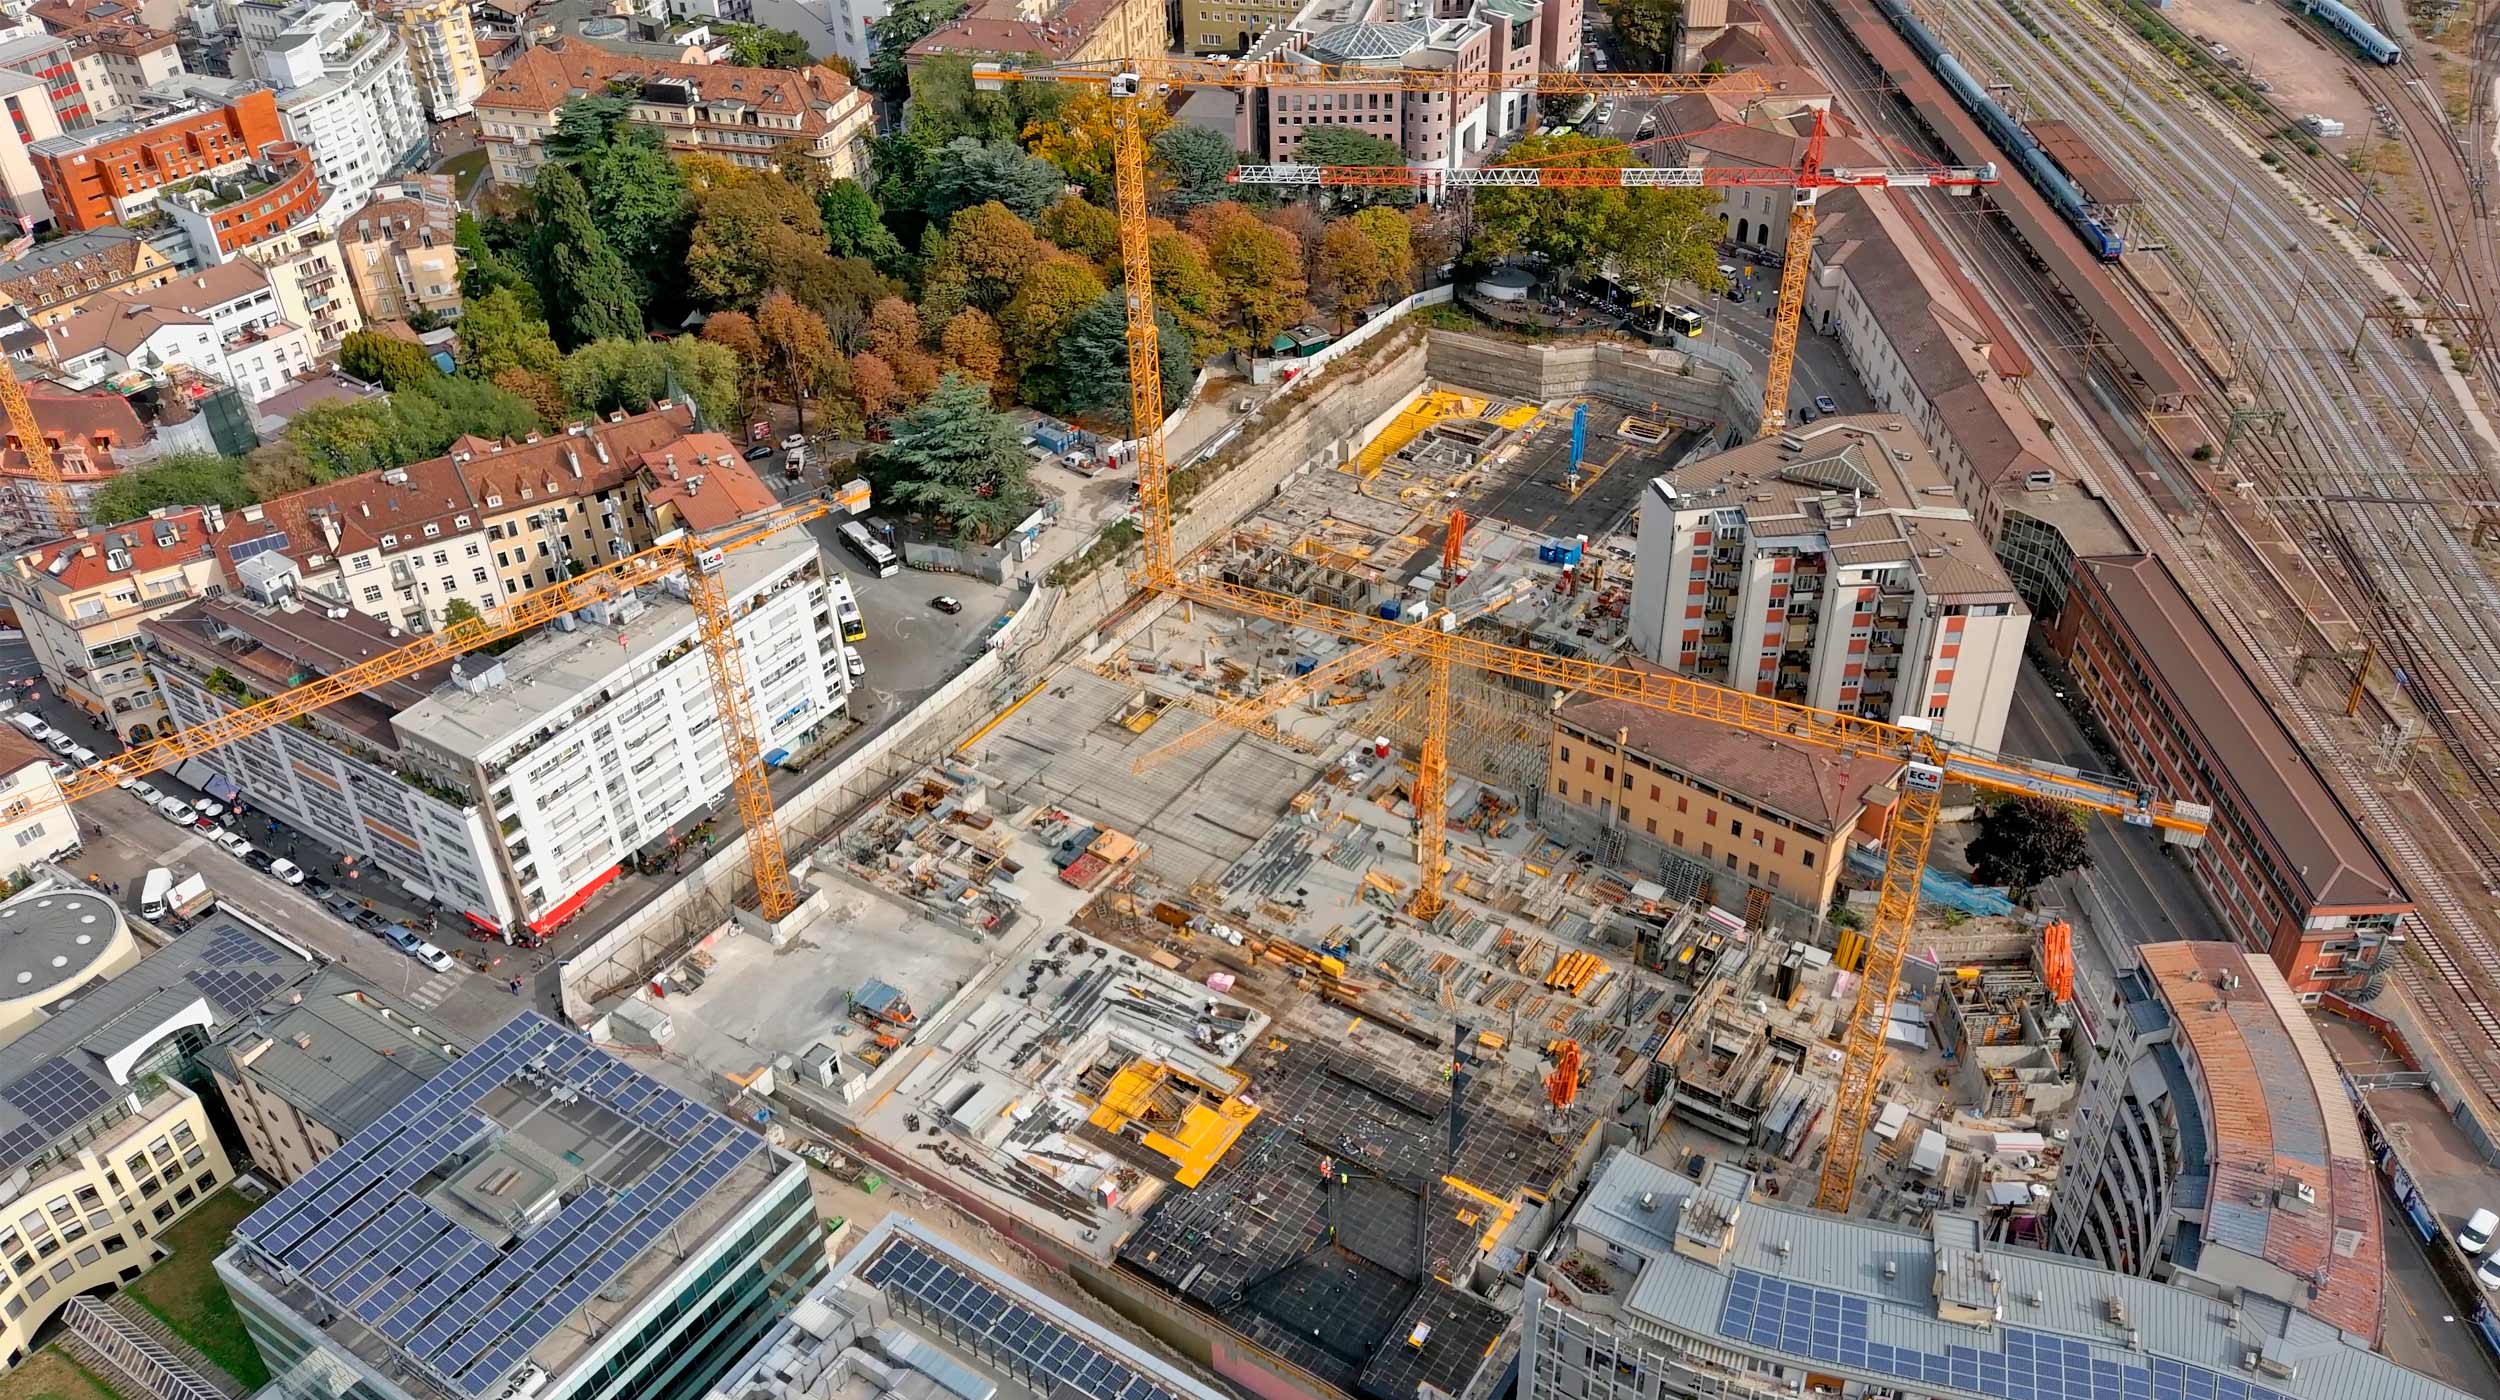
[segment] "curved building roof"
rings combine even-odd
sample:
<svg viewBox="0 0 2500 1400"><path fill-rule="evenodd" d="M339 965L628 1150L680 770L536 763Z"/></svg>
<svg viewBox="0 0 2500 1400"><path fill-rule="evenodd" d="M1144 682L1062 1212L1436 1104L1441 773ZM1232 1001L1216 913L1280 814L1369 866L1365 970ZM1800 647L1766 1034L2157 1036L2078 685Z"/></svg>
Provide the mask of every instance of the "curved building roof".
<svg viewBox="0 0 2500 1400"><path fill-rule="evenodd" d="M1347 63L1376 62L1402 58L1429 37L1429 23L1419 20L1382 23L1355 22L1335 26L1316 35L1310 43L1310 53L1325 61Z"/></svg>
<svg viewBox="0 0 2500 1400"><path fill-rule="evenodd" d="M13 1001L47 997L79 984L99 962L120 947L121 914L109 898L84 891L45 891L0 906L0 1000Z"/></svg>

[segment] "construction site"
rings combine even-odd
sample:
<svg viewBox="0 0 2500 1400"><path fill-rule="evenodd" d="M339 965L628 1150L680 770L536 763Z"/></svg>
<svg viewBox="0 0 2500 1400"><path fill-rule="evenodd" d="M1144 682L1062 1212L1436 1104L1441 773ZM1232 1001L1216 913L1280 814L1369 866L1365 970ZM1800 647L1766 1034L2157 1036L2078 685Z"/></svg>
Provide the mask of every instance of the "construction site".
<svg viewBox="0 0 2500 1400"><path fill-rule="evenodd" d="M981 1218L1213 1372L1259 1392L1394 1399L1485 1394L1513 1355L1520 1283L1601 1148L1624 1143L1689 1172L1716 1158L1744 1164L1772 1195L1812 1195L1850 1083L1848 1044L1879 947L1858 920L1807 915L1737 880L1669 882L1558 838L1541 825L1557 689L1188 598L1148 595L1013 705L851 820L809 863L822 911L799 931L717 935L607 1020L640 1028L680 1072L837 1172L904 1179ZM1711 426L1593 396L1530 401L1429 382L1374 424L1357 451L1308 466L1197 553L1199 576L1399 626L1555 656L1611 662L1624 647L1634 509L1645 481L1712 447ZM2001 1237L2035 1237L2057 1166L2049 1119L2074 1091L2071 951L2027 922L1948 911L1905 940L1867 1109L1861 1214L1919 1226L1930 1211L1990 1204ZM1882 867L1882 826L1856 837Z"/></svg>

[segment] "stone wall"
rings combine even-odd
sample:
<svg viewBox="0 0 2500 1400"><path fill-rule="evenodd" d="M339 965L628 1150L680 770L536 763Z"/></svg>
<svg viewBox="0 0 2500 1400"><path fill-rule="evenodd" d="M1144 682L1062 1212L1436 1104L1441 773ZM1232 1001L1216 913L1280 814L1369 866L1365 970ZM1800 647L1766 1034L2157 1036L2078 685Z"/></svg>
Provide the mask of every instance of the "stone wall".
<svg viewBox="0 0 2500 1400"><path fill-rule="evenodd" d="M1677 350L1612 343L1531 343L1453 332L1431 334L1426 369L1434 382L1525 400L1545 401L1590 396L1638 410L1642 408L1695 426L1750 423L1757 410L1744 385L1720 366Z"/></svg>

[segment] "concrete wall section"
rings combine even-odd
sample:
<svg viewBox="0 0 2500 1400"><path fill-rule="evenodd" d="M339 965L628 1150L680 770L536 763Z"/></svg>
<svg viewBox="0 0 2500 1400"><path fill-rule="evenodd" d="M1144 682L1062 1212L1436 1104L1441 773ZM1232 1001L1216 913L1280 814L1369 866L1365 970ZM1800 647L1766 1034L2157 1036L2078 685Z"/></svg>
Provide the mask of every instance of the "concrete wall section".
<svg viewBox="0 0 2500 1400"><path fill-rule="evenodd" d="M1541 344L1514 342L1440 331L1429 338L1428 373L1435 382L1535 401L1593 397L1701 427L1749 421L1755 407L1744 399L1744 387L1723 369L1679 350L1643 348L1614 343Z"/></svg>

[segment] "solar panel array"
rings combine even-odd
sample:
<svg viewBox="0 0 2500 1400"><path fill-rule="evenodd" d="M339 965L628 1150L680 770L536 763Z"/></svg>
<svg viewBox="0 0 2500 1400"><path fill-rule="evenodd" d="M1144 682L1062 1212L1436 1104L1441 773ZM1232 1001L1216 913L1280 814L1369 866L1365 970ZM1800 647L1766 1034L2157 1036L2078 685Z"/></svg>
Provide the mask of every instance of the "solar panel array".
<svg viewBox="0 0 2500 1400"><path fill-rule="evenodd" d="M288 980L277 973L254 973L213 968L190 972L186 978L208 995L229 1016L238 1015L255 1007L272 992Z"/></svg>
<svg viewBox="0 0 2500 1400"><path fill-rule="evenodd" d="M114 1096L73 1060L56 1055L0 1089L0 1095L25 1114L33 1131L47 1139L81 1121Z"/></svg>
<svg viewBox="0 0 2500 1400"><path fill-rule="evenodd" d="M370 1328L462 1394L478 1395L496 1387L528 1352L604 1288L762 1147L760 1140L725 1117L619 1063L573 1033L527 1013L462 1057L244 1221L236 1233L276 1263L294 1270L338 1310ZM675 1148L637 1183L591 1184L548 1220L500 1250L410 1192L458 1147L493 1127L475 1109L488 1093L526 1072L569 1087Z"/></svg>
<svg viewBox="0 0 2500 1400"><path fill-rule="evenodd" d="M230 967L245 964L275 964L278 960L277 952L261 941L229 928L218 928L205 934L208 941L201 955L203 962Z"/></svg>
<svg viewBox="0 0 2500 1400"><path fill-rule="evenodd" d="M2156 1358L2143 1365L2102 1358L2083 1342L2031 1329L2003 1327L2001 1348L1989 1350L1954 1345L1941 1352L1878 1343L1870 1337L1868 1299L1737 1269L1717 1327L1722 1336L1861 1375L1897 1378L1938 1394L1946 1387L2007 1400L2295 1400L2289 1395L2231 1374Z"/></svg>
<svg viewBox="0 0 2500 1400"><path fill-rule="evenodd" d="M894 1238L860 1273L867 1282L908 1296L925 1310L949 1319L958 1332L1012 1357L1038 1379L1031 1389L1040 1394L1053 1394L1062 1386L1094 1400L1182 1400L1177 1394L1124 1361L942 1257L906 1239Z"/></svg>

